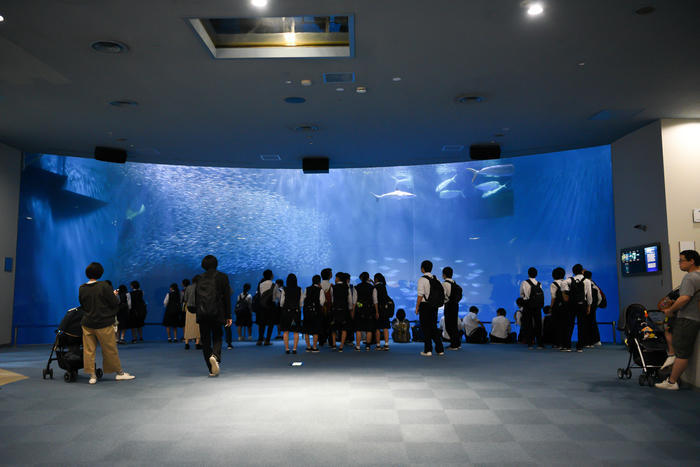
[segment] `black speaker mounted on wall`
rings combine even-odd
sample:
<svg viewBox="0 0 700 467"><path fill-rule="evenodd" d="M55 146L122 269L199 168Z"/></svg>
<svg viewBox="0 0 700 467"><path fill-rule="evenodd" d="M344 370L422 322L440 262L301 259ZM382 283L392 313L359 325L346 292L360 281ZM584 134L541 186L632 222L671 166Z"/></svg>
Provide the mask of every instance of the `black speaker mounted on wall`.
<svg viewBox="0 0 700 467"><path fill-rule="evenodd" d="M322 173L329 173L329 159L326 157L304 157L302 160L302 165L303 173L307 174Z"/></svg>
<svg viewBox="0 0 700 467"><path fill-rule="evenodd" d="M499 144L495 143L482 143L480 144L474 144L470 146L470 158L473 160L486 160L499 159L501 154L501 149Z"/></svg>
<svg viewBox="0 0 700 467"><path fill-rule="evenodd" d="M98 146L99 147L95 147L94 158L101 161L117 163L125 163L127 159L127 153L125 150L117 148L102 147Z"/></svg>

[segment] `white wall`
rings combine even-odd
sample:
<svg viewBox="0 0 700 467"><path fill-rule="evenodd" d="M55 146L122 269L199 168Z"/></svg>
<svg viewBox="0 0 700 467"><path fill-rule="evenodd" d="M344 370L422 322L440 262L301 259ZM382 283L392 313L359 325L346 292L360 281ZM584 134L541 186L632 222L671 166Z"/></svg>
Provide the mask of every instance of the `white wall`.
<svg viewBox="0 0 700 467"><path fill-rule="evenodd" d="M656 308L657 301L672 289L671 280L672 263L669 257L667 218L664 181L664 170L661 133L661 123L657 121L625 136L611 145L614 207L620 305L621 311L633 303L639 303L650 309ZM662 273L658 275L631 277L621 277L619 251L623 247L631 247L653 242L661 242L661 255ZM647 232L633 228L640 223L647 226Z"/></svg>
<svg viewBox="0 0 700 467"><path fill-rule="evenodd" d="M20 181L22 156L19 151L4 145L0 144L0 213L2 213L2 221L0 225L0 345L10 344L12 337L12 319L13 311L17 237ZM4 272L5 257L12 257L12 273Z"/></svg>
<svg viewBox="0 0 700 467"><path fill-rule="evenodd" d="M684 274L677 266L680 241L695 241L695 250L700 250L700 223L693 223L692 216L693 208L700 208L700 120L662 120L661 129L666 197L666 205L668 224L668 233L671 251L673 281L674 285L679 285ZM694 358L685 374L683 379L700 388L700 337L696 342Z"/></svg>

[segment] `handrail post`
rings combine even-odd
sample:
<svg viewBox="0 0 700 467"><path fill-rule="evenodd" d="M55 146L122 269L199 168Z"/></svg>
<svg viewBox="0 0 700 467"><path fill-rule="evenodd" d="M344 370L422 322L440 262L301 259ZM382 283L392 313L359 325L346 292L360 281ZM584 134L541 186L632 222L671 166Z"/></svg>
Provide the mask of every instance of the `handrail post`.
<svg viewBox="0 0 700 467"><path fill-rule="evenodd" d="M17 341L18 327L15 326L14 329L14 347L17 347Z"/></svg>
<svg viewBox="0 0 700 467"><path fill-rule="evenodd" d="M614 321L611 322L612 327L613 341L615 345L617 342L616 336L617 338L616 322Z"/></svg>

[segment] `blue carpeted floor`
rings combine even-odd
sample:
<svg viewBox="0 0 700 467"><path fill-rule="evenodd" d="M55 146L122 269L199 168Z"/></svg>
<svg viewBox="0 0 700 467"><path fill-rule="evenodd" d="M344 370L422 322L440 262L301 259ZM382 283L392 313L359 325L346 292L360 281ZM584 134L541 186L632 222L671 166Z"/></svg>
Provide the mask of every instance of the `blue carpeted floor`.
<svg viewBox="0 0 700 467"><path fill-rule="evenodd" d="M581 354L531 350L515 345L465 345L461 351L428 358L419 356L422 344L394 344L389 352L356 352L284 355L281 341L270 347L257 347L247 341L224 353L221 377L209 379L200 350L184 350L182 344L144 343L119 347L124 368L138 377L133 381L115 382L112 374L93 387L82 374L77 383L66 384L54 362L55 380L42 380L41 372L49 353L49 346L30 346L0 350L0 367L31 377L0 388L0 463L5 464L281 465L415 464L434 465L683 465L700 464L700 394L690 389L672 392L637 385L637 370L631 380L617 380L616 369L627 362L627 353L620 345L597 348ZM290 367L294 360L304 362L302 367Z"/></svg>

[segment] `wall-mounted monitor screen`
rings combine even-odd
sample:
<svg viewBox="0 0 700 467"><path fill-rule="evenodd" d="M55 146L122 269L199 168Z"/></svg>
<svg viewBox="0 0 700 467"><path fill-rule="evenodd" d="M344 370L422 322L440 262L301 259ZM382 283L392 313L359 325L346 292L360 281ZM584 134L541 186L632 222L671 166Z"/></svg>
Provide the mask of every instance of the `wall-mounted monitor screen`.
<svg viewBox="0 0 700 467"><path fill-rule="evenodd" d="M620 259L622 276L630 276L652 274L657 274L661 272L660 251L660 243L654 243L635 247L624 248L620 250Z"/></svg>

